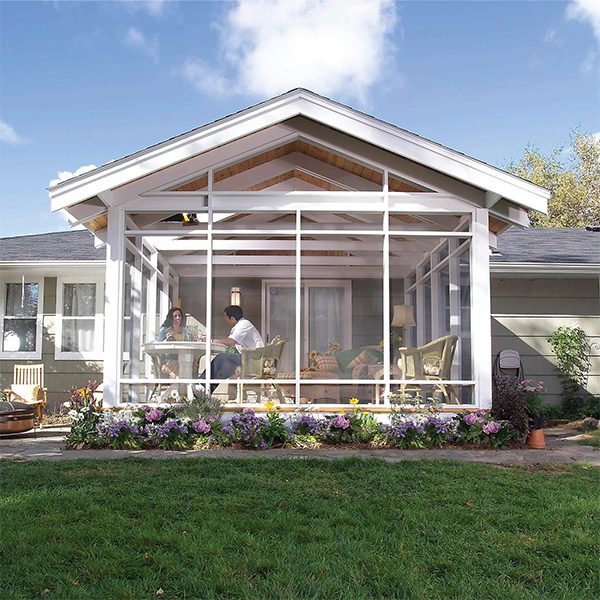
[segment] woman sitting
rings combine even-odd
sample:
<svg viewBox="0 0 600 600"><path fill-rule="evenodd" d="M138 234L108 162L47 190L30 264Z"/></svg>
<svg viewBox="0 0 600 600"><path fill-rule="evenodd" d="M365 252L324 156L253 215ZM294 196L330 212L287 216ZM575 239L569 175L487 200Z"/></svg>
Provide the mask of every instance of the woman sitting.
<svg viewBox="0 0 600 600"><path fill-rule="evenodd" d="M194 341L191 331L185 326L185 316L181 309L177 307L173 307L168 311L167 315L158 332L157 341L164 341L168 342L181 341ZM170 378L175 379L179 377L179 364L177 354L163 354L161 357L161 370L163 374Z"/></svg>

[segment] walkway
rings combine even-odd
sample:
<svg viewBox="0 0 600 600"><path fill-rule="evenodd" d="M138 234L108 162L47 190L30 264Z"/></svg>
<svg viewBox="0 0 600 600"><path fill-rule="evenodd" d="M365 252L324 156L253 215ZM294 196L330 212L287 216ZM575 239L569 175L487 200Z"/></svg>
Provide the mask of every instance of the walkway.
<svg viewBox="0 0 600 600"><path fill-rule="evenodd" d="M166 459L204 457L253 458L326 458L331 459L355 456L384 459L389 462L398 462L406 460L433 459L449 459L496 465L521 465L568 464L583 463L600 466L600 451L588 446L577 444L575 431L557 428L545 430L547 450L520 449L516 450L465 450L455 449L433 450L399 450L379 449L375 450L345 449L304 450L292 449L277 449L264 451L236 450L167 451L157 450L122 451L110 450L62 450L62 441L69 428L63 427L48 427L21 437L0 437L0 459L25 460L63 460L137 457Z"/></svg>

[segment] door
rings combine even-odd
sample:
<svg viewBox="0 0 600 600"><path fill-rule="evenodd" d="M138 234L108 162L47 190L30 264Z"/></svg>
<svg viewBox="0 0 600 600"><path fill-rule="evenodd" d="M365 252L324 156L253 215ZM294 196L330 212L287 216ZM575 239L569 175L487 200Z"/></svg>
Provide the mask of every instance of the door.
<svg viewBox="0 0 600 600"><path fill-rule="evenodd" d="M328 352L330 344L336 342L343 348L349 348L351 344L351 281L332 281L304 280L301 290L301 308L300 313L302 342L300 348L301 356L300 367L307 367L307 356L310 351L315 350L320 353ZM271 340L276 335L280 335L288 340L284 349L280 370L294 371L295 327L295 281L264 282L266 319L263 314L263 323L267 323L267 331L263 332L266 340Z"/></svg>

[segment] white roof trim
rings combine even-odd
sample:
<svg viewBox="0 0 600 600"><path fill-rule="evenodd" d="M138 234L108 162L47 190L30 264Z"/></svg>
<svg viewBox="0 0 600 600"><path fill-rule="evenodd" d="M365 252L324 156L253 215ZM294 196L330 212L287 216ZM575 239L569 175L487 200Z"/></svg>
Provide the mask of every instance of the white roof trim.
<svg viewBox="0 0 600 600"><path fill-rule="evenodd" d="M162 143L53 186L49 190L53 212L68 207L107 190L112 189L206 151L298 115L314 120L480 188L499 195L526 208L546 212L550 191L477 160L306 90L298 89Z"/></svg>
<svg viewBox="0 0 600 600"><path fill-rule="evenodd" d="M546 263L514 262L506 263L490 262L490 270L492 274L497 275L525 274L536 275L548 274L565 275L594 275L600 277L600 263Z"/></svg>

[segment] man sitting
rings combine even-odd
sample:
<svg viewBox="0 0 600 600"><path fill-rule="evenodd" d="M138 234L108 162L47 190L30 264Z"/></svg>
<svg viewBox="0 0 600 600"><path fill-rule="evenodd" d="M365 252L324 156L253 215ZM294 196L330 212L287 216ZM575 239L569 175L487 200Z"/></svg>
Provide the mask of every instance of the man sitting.
<svg viewBox="0 0 600 600"><path fill-rule="evenodd" d="M225 338L212 340L215 342L236 350L217 354L211 363L211 379L226 379L234 375L237 368L241 366L241 351L245 348L253 349L265 346L261 335L251 322L243 316L243 309L239 306L231 305L224 308L224 317L231 327L229 336ZM211 394L218 387L219 383L211 383ZM202 380L206 375L206 371L199 376Z"/></svg>

